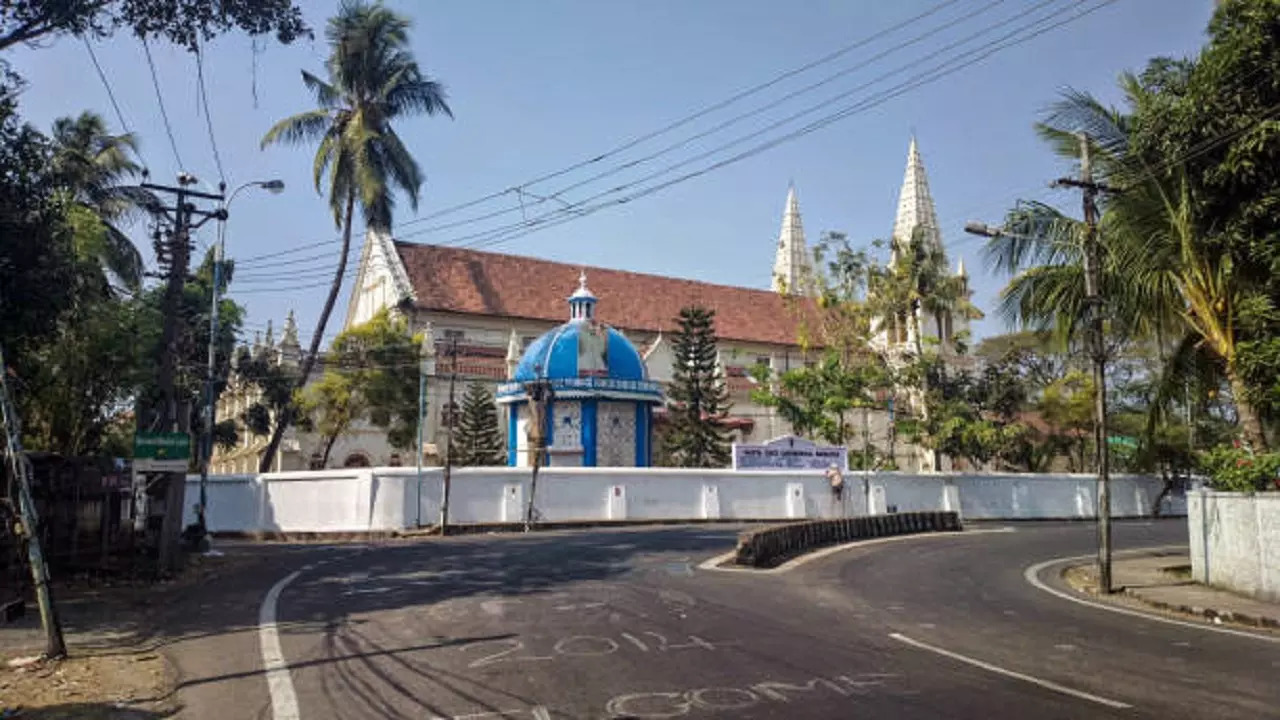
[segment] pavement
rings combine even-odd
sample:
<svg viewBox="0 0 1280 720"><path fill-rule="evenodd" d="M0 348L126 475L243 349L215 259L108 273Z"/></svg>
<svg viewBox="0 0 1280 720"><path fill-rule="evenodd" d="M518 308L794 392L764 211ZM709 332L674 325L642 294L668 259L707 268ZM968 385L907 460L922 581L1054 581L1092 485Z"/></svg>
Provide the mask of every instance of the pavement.
<svg viewBox="0 0 1280 720"><path fill-rule="evenodd" d="M1280 629L1280 604L1267 602L1196 582L1191 579L1189 554L1184 550L1154 550L1113 558L1113 585L1119 593L1157 609L1192 615L1213 621ZM1067 568L1066 577L1072 586L1096 596L1098 588L1096 566L1091 562ZM1099 600L1107 600L1128 606L1122 599L1099 596Z"/></svg>
<svg viewBox="0 0 1280 720"><path fill-rule="evenodd" d="M451 720L605 718L837 718L875 716L898 718L1280 718L1280 645L1275 637L1121 612L1085 603L1062 582L1057 564L1092 551L1093 527L1077 523L1037 523L1004 532L912 537L837 551L777 573L720 572L699 565L731 549L738 528L708 526L612 529L431 539L300 550L208 587L207 597L169 620L176 622L163 646L179 677L180 717L324 720L330 718L447 718ZM1113 536L1117 550L1186 544L1185 520L1116 523ZM1033 585L1031 567L1046 567Z"/></svg>

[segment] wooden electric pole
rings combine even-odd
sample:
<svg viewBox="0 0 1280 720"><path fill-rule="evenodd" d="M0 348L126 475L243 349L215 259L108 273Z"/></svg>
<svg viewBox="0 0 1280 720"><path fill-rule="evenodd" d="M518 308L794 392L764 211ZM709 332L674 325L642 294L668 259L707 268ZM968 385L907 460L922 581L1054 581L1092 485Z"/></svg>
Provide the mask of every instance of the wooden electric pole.
<svg viewBox="0 0 1280 720"><path fill-rule="evenodd" d="M45 657L52 659L64 658L67 652L60 622L54 601L47 562L42 552L39 521L30 486L32 477L30 461L21 445L21 422L10 396L7 381L7 371L2 348L0 346L0 420L5 436L4 452L10 477L16 487L18 508L21 525L21 534L25 535L28 559L43 629L45 633Z"/></svg>
<svg viewBox="0 0 1280 720"><path fill-rule="evenodd" d="M144 183L140 187L158 194L171 194L176 198L173 207L156 207L156 218L171 225L168 232L158 231L156 235L156 251L161 264L168 267L163 298L161 346L157 375L158 403L139 415L138 428L165 432L190 431L190 412L181 412L176 387L177 350L180 319L180 307L189 270L192 245L190 233L211 219L225 219L224 195L199 192L188 188L198 182L194 177L184 173L178 176L178 187ZM165 472L164 497L164 512L159 543L158 567L163 571L174 571L179 567L180 555L178 548L185 497L186 472ZM214 210L202 210L191 201L197 198L217 202L220 206Z"/></svg>
<svg viewBox="0 0 1280 720"><path fill-rule="evenodd" d="M1098 236L1098 215L1096 199L1099 192L1110 190L1107 186L1094 182L1088 137L1083 133L1076 133L1080 143L1081 169L1079 180L1062 178L1054 182L1055 186L1075 187L1082 190L1085 229L1084 246L1085 309L1095 389L1095 452L1098 481L1097 519L1098 547L1097 557L1100 592L1112 593L1112 554L1110 489L1106 389L1106 354L1102 308L1101 275L1101 248Z"/></svg>
<svg viewBox="0 0 1280 720"><path fill-rule="evenodd" d="M555 395L550 382L544 378L540 378L524 384L524 388L529 401L529 423L527 427L528 442L532 449L532 471L530 491L526 509L524 529L527 533L531 529L534 521L536 492L538 475L546 449L546 408Z"/></svg>
<svg viewBox="0 0 1280 720"><path fill-rule="evenodd" d="M456 417L458 410L455 400L455 386L457 374L457 337L449 339L449 354L451 358L451 368L448 391L448 411L446 417L446 450L445 463L443 471L443 480L440 522L440 530L441 536L447 534L451 483L451 473L454 460L454 432Z"/></svg>

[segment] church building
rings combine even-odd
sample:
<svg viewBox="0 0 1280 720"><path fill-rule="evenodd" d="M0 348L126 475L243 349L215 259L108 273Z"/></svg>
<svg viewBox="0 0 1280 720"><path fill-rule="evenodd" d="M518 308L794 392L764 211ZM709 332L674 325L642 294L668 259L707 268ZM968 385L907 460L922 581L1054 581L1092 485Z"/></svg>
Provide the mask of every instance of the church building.
<svg viewBox="0 0 1280 720"><path fill-rule="evenodd" d="M526 463L524 424L529 418L527 401L518 384L537 377L561 384L567 403L547 419L551 465L647 465L653 460L653 430L663 424L662 389L673 378L671 338L680 309L695 303L714 310L720 365L733 403L726 424L736 442L760 443L792 431L776 411L753 402L751 368L764 363L777 374L816 361L818 350L803 350L799 338L814 318L812 256L805 237L797 192L791 187L784 205L769 289L738 287L456 247L412 244L372 230L366 234L344 324L346 328L367 321L385 307L406 316L413 331L426 334L427 403L425 463L439 464L446 439L445 428L468 382L488 383L500 404L510 464ZM893 228L895 248L919 229L941 249L941 235L921 156L912 138ZM907 471L933 466L924 451L889 439L894 409L886 396L877 408L850 420L882 454L892 445L897 466ZM370 463L413 465L412 451L393 452L380 429L357 427L332 457L331 465ZM901 318L882 321L876 341L889 351L908 351L914 341ZM290 429L280 469L304 469L313 451L305 434ZM967 329L967 320L958 316L919 322L922 332L946 340ZM457 376L458 397L450 404L447 391L450 376ZM628 443L607 441L630 433ZM248 442L242 453L266 443Z"/></svg>

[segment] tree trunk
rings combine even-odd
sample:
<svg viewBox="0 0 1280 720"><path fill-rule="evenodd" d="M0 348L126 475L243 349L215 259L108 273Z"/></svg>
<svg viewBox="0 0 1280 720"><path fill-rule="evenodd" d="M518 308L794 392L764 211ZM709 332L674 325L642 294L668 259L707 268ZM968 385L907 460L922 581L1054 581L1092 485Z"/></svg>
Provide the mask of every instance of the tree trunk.
<svg viewBox="0 0 1280 720"><path fill-rule="evenodd" d="M349 187L346 200L341 252L339 261L330 290L317 323L307 354L303 357L299 376L296 383L297 390L304 387L317 359L324 332L342 286L346 268L351 238L355 192L354 187ZM280 445L284 432L293 420L293 406L290 402L282 410L274 428L267 448L260 462L259 473L268 472Z"/></svg>
<svg viewBox="0 0 1280 720"><path fill-rule="evenodd" d="M337 434L326 437L321 462L320 469L327 469L332 449L336 441Z"/></svg>
<svg viewBox="0 0 1280 720"><path fill-rule="evenodd" d="M1268 448L1259 413L1247 396L1247 389L1233 362L1227 362L1226 371L1244 440L1254 452L1266 452Z"/></svg>

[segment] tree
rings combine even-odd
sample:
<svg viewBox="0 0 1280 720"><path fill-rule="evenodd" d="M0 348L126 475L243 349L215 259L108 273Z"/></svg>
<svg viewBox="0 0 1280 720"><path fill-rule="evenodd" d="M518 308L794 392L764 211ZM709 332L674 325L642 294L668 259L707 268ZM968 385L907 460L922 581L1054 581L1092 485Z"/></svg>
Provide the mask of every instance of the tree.
<svg viewBox="0 0 1280 720"><path fill-rule="evenodd" d="M318 382L309 384L296 394L300 429L318 433L321 437L320 468L327 467L331 452L336 439L347 432L354 421L367 412L362 395L353 388L352 378L341 372L327 369Z"/></svg>
<svg viewBox="0 0 1280 720"><path fill-rule="evenodd" d="M814 365L795 368L781 373L775 380L767 368L756 368L753 374L761 385L751 393L752 400L764 406L776 408L797 434L835 445L844 446L862 430L850 414L858 409L871 407L874 403L873 391L882 385L883 374L878 366L871 364L847 365L841 362L838 351L830 350Z"/></svg>
<svg viewBox="0 0 1280 720"><path fill-rule="evenodd" d="M455 466L491 466L505 464L506 460L494 397L482 383L474 382L468 385L463 397L461 412L454 442Z"/></svg>
<svg viewBox="0 0 1280 720"><path fill-rule="evenodd" d="M326 465L334 442L357 422L367 422L388 432L388 443L399 449L409 448L416 439L419 338L409 335L406 321L384 309L365 322L347 329L336 337L324 361L325 371L319 379L293 392L291 405L280 404L253 411L267 422L253 427L256 434L268 434L276 428L285 408L292 406L297 413L300 429L321 434L323 460ZM294 369L272 362L281 370L267 371L264 377L270 387L286 387L295 382ZM284 395L280 392L274 396L280 400Z"/></svg>
<svg viewBox="0 0 1280 720"><path fill-rule="evenodd" d="M260 144L318 142L313 168L317 193L327 177L329 207L342 234L337 268L303 364L299 382L304 383L313 367L327 323L342 287L350 245L355 206L358 199L366 227L383 232L391 227L396 188L404 192L415 211L424 174L393 128L393 121L415 114L452 116L442 84L428 78L421 70L408 47L409 21L380 5L356 0L344 0L338 15L330 19L325 33L331 49L326 65L328 81L302 70L303 83L314 93L318 108L279 121L267 133ZM270 466L290 417L287 411L275 429L262 460L263 469Z"/></svg>
<svg viewBox="0 0 1280 720"><path fill-rule="evenodd" d="M677 319L679 327L673 341L674 366L672 383L668 391L668 425L663 436L664 451L673 465L680 467L725 467L730 461L728 435L721 424L727 416L730 405L728 391L719 367L714 325L714 311L697 305L682 308Z"/></svg>
<svg viewBox="0 0 1280 720"><path fill-rule="evenodd" d="M117 29L127 28L139 36L164 38L194 51L200 42L237 28L255 36L273 32L280 42L287 44L300 37L311 36L299 9L289 0L256 0L252 2L228 2L216 0L18 0L0 5L0 51L20 43L32 43L66 33L104 37L113 34Z"/></svg>
<svg viewBox="0 0 1280 720"><path fill-rule="evenodd" d="M1195 383L1203 393L1219 384L1228 384L1244 441L1260 451L1269 446L1266 427L1278 409L1270 405L1270 389L1280 369L1280 282L1275 271L1280 253L1280 227L1274 211L1280 179L1275 160L1280 154L1280 137L1271 111L1280 100L1280 39L1274 29L1280 20L1280 1L1221 2L1210 25L1210 42L1196 60L1153 59L1141 73L1121 76L1125 108L1107 108L1086 93L1069 91L1037 128L1060 154L1075 158L1076 131L1088 132L1097 178L1124 191L1106 197L1101 229L1107 250L1102 267L1102 289L1107 301L1108 337L1153 341L1160 348L1165 373L1151 410L1161 415L1189 384L1188 371L1212 370L1219 383ZM1016 275L1004 293L1005 309L1027 322L1071 336L1082 305L1079 224L1046 206L1024 203L1010 215L1009 234L988 246L996 265Z"/></svg>
<svg viewBox="0 0 1280 720"><path fill-rule="evenodd" d="M82 217L77 235L77 255L97 260L103 268L134 292L140 289L143 269L142 256L132 242L117 226L117 221L128 218L138 208L158 208L160 203L150 192L126 183L141 173L141 167L135 160L137 141L133 134L111 135L101 115L87 111L74 118L66 117L56 119L53 126L51 167L52 180L64 196L70 213Z"/></svg>

